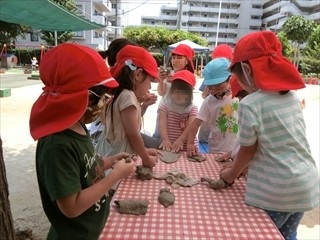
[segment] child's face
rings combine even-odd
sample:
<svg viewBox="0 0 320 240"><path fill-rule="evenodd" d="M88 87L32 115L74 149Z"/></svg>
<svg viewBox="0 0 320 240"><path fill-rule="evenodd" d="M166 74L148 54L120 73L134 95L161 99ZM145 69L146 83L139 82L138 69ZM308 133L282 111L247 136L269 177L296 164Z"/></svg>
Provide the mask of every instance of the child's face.
<svg viewBox="0 0 320 240"><path fill-rule="evenodd" d="M188 92L185 90L180 90L176 89L172 91L171 97L174 104L180 106L186 106L189 100Z"/></svg>
<svg viewBox="0 0 320 240"><path fill-rule="evenodd" d="M207 86L209 93L213 95L214 94L220 94L222 93L230 87L228 81L226 81L217 85L211 85Z"/></svg>
<svg viewBox="0 0 320 240"><path fill-rule="evenodd" d="M188 63L188 61L186 57L185 56L177 55L173 54L171 57L171 63L174 70L176 72L180 70L185 69L185 68Z"/></svg>
<svg viewBox="0 0 320 240"><path fill-rule="evenodd" d="M137 98L143 98L149 94L149 89L151 89L151 82L155 81L154 80L154 79L151 75L147 74L141 74L139 75L138 75L135 82L136 82L135 90L134 91Z"/></svg>

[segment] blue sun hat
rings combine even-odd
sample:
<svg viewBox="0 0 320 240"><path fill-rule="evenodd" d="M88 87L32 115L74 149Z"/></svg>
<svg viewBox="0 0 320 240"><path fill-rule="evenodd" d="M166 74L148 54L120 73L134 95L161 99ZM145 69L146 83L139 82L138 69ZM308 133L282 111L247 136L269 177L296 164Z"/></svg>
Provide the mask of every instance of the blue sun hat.
<svg viewBox="0 0 320 240"><path fill-rule="evenodd" d="M228 78L231 74L229 71L230 62L228 59L224 58L218 58L211 60L205 67L203 71L204 81L204 85L208 86L213 85L217 85L227 80Z"/></svg>

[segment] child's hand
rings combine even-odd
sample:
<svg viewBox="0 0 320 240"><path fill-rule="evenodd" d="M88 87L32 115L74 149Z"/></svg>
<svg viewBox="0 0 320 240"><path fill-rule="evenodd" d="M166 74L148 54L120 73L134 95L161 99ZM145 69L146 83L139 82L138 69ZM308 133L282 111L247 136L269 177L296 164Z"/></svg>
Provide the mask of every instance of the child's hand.
<svg viewBox="0 0 320 240"><path fill-rule="evenodd" d="M174 152L178 152L183 149L183 141L178 138L172 145L171 151L172 150Z"/></svg>
<svg viewBox="0 0 320 240"><path fill-rule="evenodd" d="M191 144L187 144L187 156L191 156L196 155L198 154L198 150L197 145L196 147L193 143Z"/></svg>
<svg viewBox="0 0 320 240"><path fill-rule="evenodd" d="M131 174L135 172L136 170L136 164L133 160L129 162L126 162L124 158L113 165L113 171L111 172L116 172L117 177L120 179L127 177Z"/></svg>
<svg viewBox="0 0 320 240"><path fill-rule="evenodd" d="M155 103L156 103L157 99L157 95L153 93L149 93L148 96L148 97L142 99L142 105L147 108L149 106Z"/></svg>
<svg viewBox="0 0 320 240"><path fill-rule="evenodd" d="M171 151L172 147L172 144L170 140L162 140L161 144L160 144L159 148L166 151Z"/></svg>
<svg viewBox="0 0 320 240"><path fill-rule="evenodd" d="M224 167L220 172L220 179L221 179L230 184L234 182L234 181L237 177L238 176L234 176L233 173L232 169L232 165L230 166L224 166Z"/></svg>

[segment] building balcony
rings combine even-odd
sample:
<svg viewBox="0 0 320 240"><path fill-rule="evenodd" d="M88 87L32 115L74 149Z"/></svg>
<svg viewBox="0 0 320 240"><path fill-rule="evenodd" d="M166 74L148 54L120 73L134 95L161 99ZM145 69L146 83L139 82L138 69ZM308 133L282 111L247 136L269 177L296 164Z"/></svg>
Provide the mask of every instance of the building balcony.
<svg viewBox="0 0 320 240"><path fill-rule="evenodd" d="M105 17L101 15L93 15L92 17L92 21L102 25L106 25Z"/></svg>
<svg viewBox="0 0 320 240"><path fill-rule="evenodd" d="M100 10L103 12L112 12L112 4L110 0L92 0L92 1L95 5Z"/></svg>

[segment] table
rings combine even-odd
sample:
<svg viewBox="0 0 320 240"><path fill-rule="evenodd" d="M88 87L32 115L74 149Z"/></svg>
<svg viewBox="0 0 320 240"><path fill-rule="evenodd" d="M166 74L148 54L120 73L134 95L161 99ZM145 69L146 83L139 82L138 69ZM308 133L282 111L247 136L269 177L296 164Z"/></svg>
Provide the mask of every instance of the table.
<svg viewBox="0 0 320 240"><path fill-rule="evenodd" d="M269 240L284 239L269 217L264 211L254 207L249 206L244 203L245 179L240 178L230 187L219 190L210 189L207 184L201 182L197 185L190 187L182 187L174 189L163 180L158 180L154 179L145 181L138 180L135 175L131 175L129 178L122 180L115 194L111 203L109 217L99 239L119 239L142 240L161 239L165 240L174 239L208 239L212 240L217 239L271 239ZM171 164L167 164L159 161L153 171L156 173L163 173L173 169L178 169L193 178L209 177L218 180L220 167L213 154L204 154L208 160L201 162L189 162L184 151L177 162ZM114 200L121 200L123 199L148 199L150 203L147 214L142 216L122 214L118 213L115 207ZM175 194L175 204L166 208L157 201L160 190L165 187L169 187L171 191Z"/></svg>

